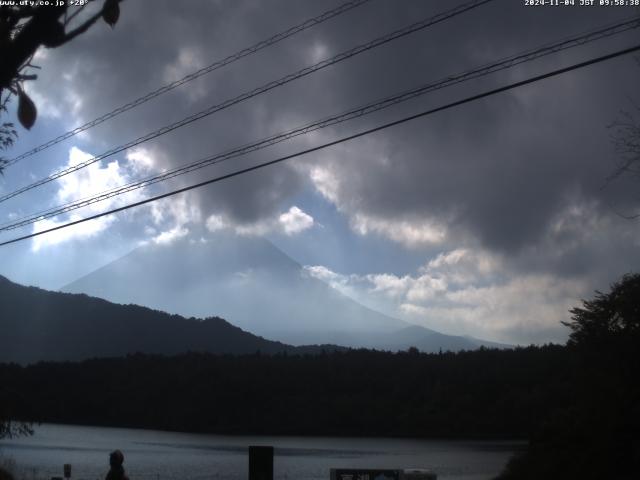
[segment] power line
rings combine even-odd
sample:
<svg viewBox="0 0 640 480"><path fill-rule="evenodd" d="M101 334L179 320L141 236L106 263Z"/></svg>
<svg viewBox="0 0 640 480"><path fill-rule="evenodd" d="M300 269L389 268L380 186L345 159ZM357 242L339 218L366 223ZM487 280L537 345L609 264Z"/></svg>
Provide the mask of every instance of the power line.
<svg viewBox="0 0 640 480"><path fill-rule="evenodd" d="M431 83L369 103L339 114L284 132L271 136L253 143L193 162L166 172L135 181L100 193L27 215L17 220L0 224L0 231L6 231L15 229L121 195L234 158L262 149L304 134L367 115L437 90L493 73L561 51L628 31L640 27L640 16L625 21L605 26L577 35L505 58Z"/></svg>
<svg viewBox="0 0 640 480"><path fill-rule="evenodd" d="M165 85L147 94L117 108L99 117L73 129L38 146L14 158L7 161L6 166L10 166L22 160L102 123L191 81L221 68L279 42L310 28L371 1L372 0L353 0L342 4L317 16L303 22L222 59L187 75L180 79Z"/></svg>
<svg viewBox="0 0 640 480"><path fill-rule="evenodd" d="M442 80L368 104L287 132L281 133L248 145L241 147L179 167L167 172L140 180L88 197L32 214L13 222L8 222L0 225L0 230L7 231L86 206L154 184L181 175L282 142L291 138L375 112L435 90L502 70L553 53L623 32L640 26L640 18L636 18L591 31L587 33L567 38L560 42L545 45L537 49L516 55L457 75L449 76Z"/></svg>
<svg viewBox="0 0 640 480"><path fill-rule="evenodd" d="M475 0L452 9L420 21L377 38L365 44L360 45L327 59L270 82L261 86L187 117L179 121L156 130L127 143L113 148L104 153L68 168L59 171L19 189L4 195L0 196L1 203L20 194L48 183L61 177L79 170L91 164L184 126L256 96L269 91L320 70L380 46L456 16L490 2L494 0Z"/></svg>
<svg viewBox="0 0 640 480"><path fill-rule="evenodd" d="M0 247L72 226L91 220L123 211L175 195L257 170L317 151L367 135L448 109L475 101L568 72L638 51L640 50L640 44L635 46L556 70L478 94L438 107L391 122L336 140L289 155L265 162L195 184L130 204L38 232L16 238L0 243Z"/></svg>

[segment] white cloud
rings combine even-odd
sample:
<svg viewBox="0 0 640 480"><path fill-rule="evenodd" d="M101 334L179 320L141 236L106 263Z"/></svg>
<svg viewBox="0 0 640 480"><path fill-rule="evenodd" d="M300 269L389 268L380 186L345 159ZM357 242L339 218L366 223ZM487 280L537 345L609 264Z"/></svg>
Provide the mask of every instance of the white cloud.
<svg viewBox="0 0 640 480"><path fill-rule="evenodd" d="M428 245L437 245L442 243L446 238L447 231L445 226L432 221L420 219L413 220L403 219L387 219L377 218L360 213L357 213L351 217L351 226L353 230L362 235L366 235L370 233L376 233L384 236L407 247L412 248Z"/></svg>
<svg viewBox="0 0 640 480"><path fill-rule="evenodd" d="M151 207L152 220L156 226L170 222L174 226L182 226L189 223L196 223L200 221L202 217L201 211L198 205L194 200L193 196L188 193L163 199L152 203Z"/></svg>
<svg viewBox="0 0 640 480"><path fill-rule="evenodd" d="M446 282L443 278L438 278L432 277L427 274L418 277L413 283L406 296L407 300L414 302L423 302L432 299L437 295L446 291L448 286Z"/></svg>
<svg viewBox="0 0 640 480"><path fill-rule="evenodd" d="M456 250L441 253L434 259L429 261L428 264L429 269L436 269L441 267L445 265L454 265L459 263L468 253L468 251L464 249L454 249Z"/></svg>
<svg viewBox="0 0 640 480"><path fill-rule="evenodd" d="M310 228L314 225L314 219L309 215L296 206L292 206L289 211L280 215L278 220L285 234L292 235L299 233Z"/></svg>
<svg viewBox="0 0 640 480"><path fill-rule="evenodd" d="M500 261L486 252L467 249L457 249L442 252L430 260L413 275L400 276L389 273L381 273L362 275L348 275L337 273L321 265L303 267L305 272L369 306L373 306L399 318L447 333L456 334L468 334L483 338L515 343L528 343L532 337L539 341L562 341L563 330L559 322L568 318L568 310L579 303L581 297L588 293L587 285L584 281L563 279L546 274L511 275Z"/></svg>
<svg viewBox="0 0 640 480"><path fill-rule="evenodd" d="M364 300L359 294L361 279L356 275L347 276L333 271L325 266L319 265L314 266L303 266L302 274L307 275L320 280L326 283L343 294L359 301Z"/></svg>
<svg viewBox="0 0 640 480"><path fill-rule="evenodd" d="M136 147L128 150L126 153L126 157L132 170L136 173L141 174L148 173L154 170L156 166L156 161L151 151L144 147Z"/></svg>
<svg viewBox="0 0 640 480"><path fill-rule="evenodd" d="M361 235L377 234L410 248L443 244L447 237L447 229L445 224L434 219L424 218L396 218L392 219L377 217L363 212L359 205L348 205L343 200L343 186L337 173L329 167L314 166L309 169L309 177L317 191L341 211L348 216L352 230ZM376 157L377 162L383 164L389 162L385 156Z"/></svg>
<svg viewBox="0 0 640 480"><path fill-rule="evenodd" d="M111 189L121 185L123 181L127 180L126 174L121 167L116 159L103 166L103 162L96 162L86 167L71 174L60 177L60 187L57 193L57 199L61 202L66 202L94 195L98 192ZM94 156L75 147L70 150L68 163L62 167L62 169L74 166L91 159Z"/></svg>
<svg viewBox="0 0 640 480"><path fill-rule="evenodd" d="M282 213L276 217L263 219L256 222L245 224L239 224L235 223L224 215L214 214L208 217L205 224L209 231L214 232L227 229L232 231L239 235L250 236L262 236L271 233L281 233L290 236L298 234L313 227L314 223L313 217L296 206L292 206L288 211Z"/></svg>
<svg viewBox="0 0 640 480"><path fill-rule="evenodd" d="M107 163L97 162L59 179L60 186L56 194L56 204L65 203L92 196L97 193L110 190L128 183L141 175L157 171L158 153L142 146L126 151L127 162L121 164L117 159ZM148 207L154 224L143 227L148 240L143 240L140 244L146 244L150 241L157 244L168 244L188 234L187 223L200 221L200 209L190 199L188 194L151 203ZM32 248L35 252L46 246L57 244L74 239L84 239L96 236L117 221L118 216L112 215L87 222L34 238ZM34 224L34 233L51 228L117 207L141 200L144 196L141 189L104 200L83 208L77 213L72 213L64 219L55 218L41 221ZM61 168L77 165L91 159L94 156L75 147L70 148L68 163ZM126 216L135 214L131 211L119 214Z"/></svg>
<svg viewBox="0 0 640 480"><path fill-rule="evenodd" d="M315 266L303 266L304 270L311 276L319 279L324 281L328 283L342 280L342 276L324 266L319 265Z"/></svg>
<svg viewBox="0 0 640 480"><path fill-rule="evenodd" d="M245 236L263 236L274 231L278 230L278 225L276 219L266 219L251 223L241 224L237 224L232 227L234 232L238 235Z"/></svg>
<svg viewBox="0 0 640 480"><path fill-rule="evenodd" d="M568 319L568 310L578 304L586 289L586 285L582 281L572 280L562 280L550 275L539 275L533 274L513 278L505 283L485 286L470 286L457 290L447 291L441 301L432 303L406 302L400 306L402 312L406 314L406 318L422 323L426 322L435 328L441 328L458 333L467 333L514 342L526 342L532 333L550 331L560 332L560 321ZM547 341L560 339L547 337ZM525 331L529 335L521 335Z"/></svg>
<svg viewBox="0 0 640 480"><path fill-rule="evenodd" d="M193 201L193 197L188 194L183 194L176 197L167 198L150 204L150 210L153 223L155 227L147 226L145 230L151 236L150 241L158 245L168 245L188 235L190 231L187 225L200 223L202 216L199 206ZM156 231L161 231L157 235ZM143 244L149 243L144 241Z"/></svg>
<svg viewBox="0 0 640 480"><path fill-rule="evenodd" d="M187 228L181 226L177 226L169 230L164 231L154 237L152 240L155 244L160 245L168 245L185 236L190 232Z"/></svg>
<svg viewBox="0 0 640 480"><path fill-rule="evenodd" d="M339 194L339 180L336 174L329 168L314 166L309 172L309 176L315 187L326 199L335 204L338 204Z"/></svg>
<svg viewBox="0 0 640 480"><path fill-rule="evenodd" d="M399 297L405 294L413 280L408 276L399 277L391 274L370 274L365 277L373 286L371 291L378 292L382 292L392 297Z"/></svg>
<svg viewBox="0 0 640 480"><path fill-rule="evenodd" d="M65 203L92 196L99 192L110 190L130 181L130 177L126 169L122 168L118 161L114 160L104 165L102 161L94 163L74 173L60 177L58 181L60 185L55 197L54 205ZM37 251L45 247L62 243L74 239L84 239L93 237L105 230L118 219L112 215L81 223L75 226L62 229L36 237L32 240L32 250ZM56 217L39 221L33 224L33 233L39 232L120 206L141 199L139 190L122 195L119 195L85 207L62 218ZM91 154L84 152L76 147L71 147L69 154L69 159L64 168L76 165L92 158Z"/></svg>
<svg viewBox="0 0 640 480"><path fill-rule="evenodd" d="M63 243L73 239L85 239L93 237L104 231L110 225L114 222L115 217L111 215L85 222L69 227L64 228L42 235L33 238L31 247L32 251L37 252L43 248L46 247ZM39 221L34 224L33 233L36 233L60 226L69 222L80 220L82 216L74 214L64 221L46 219Z"/></svg>
<svg viewBox="0 0 640 480"><path fill-rule="evenodd" d="M425 274L436 275L446 279L446 281L452 284L463 285L475 282L487 282L493 280L500 270L502 266L502 262L496 255L483 251L459 248L446 252L441 253L431 260L424 266L420 268L420 272Z"/></svg>
<svg viewBox="0 0 640 480"><path fill-rule="evenodd" d="M205 225L210 232L214 232L228 228L228 224L224 217L220 215L211 215L206 221Z"/></svg>

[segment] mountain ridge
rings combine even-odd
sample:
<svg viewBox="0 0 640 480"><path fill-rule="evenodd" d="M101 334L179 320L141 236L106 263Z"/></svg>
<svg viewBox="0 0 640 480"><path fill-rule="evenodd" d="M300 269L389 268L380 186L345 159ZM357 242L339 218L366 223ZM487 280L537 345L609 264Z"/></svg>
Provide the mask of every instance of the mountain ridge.
<svg viewBox="0 0 640 480"><path fill-rule="evenodd" d="M204 317L214 314L228 320L234 325L258 335L294 345L315 344L331 344L387 350L404 350L412 346L427 352L467 350L482 346L499 348L510 347L469 337L444 334L391 317L366 307L322 281L309 275L300 264L266 239L217 233L203 243L182 239L170 245L148 245L139 248L65 286L63 291L82 292L123 304L134 303L185 316Z"/></svg>
<svg viewBox="0 0 640 480"><path fill-rule="evenodd" d="M333 343L339 334L346 333L360 335L370 331L389 333L409 325L405 322L373 310L340 293L325 283L307 274L299 263L292 259L266 239L216 234L207 243L178 241L171 245L148 245L141 247L63 287L62 291L89 294L120 304L134 303L185 316L204 317L213 314L229 319L233 324L264 337L276 338L288 344ZM129 284L137 285L135 289L128 288Z"/></svg>
<svg viewBox="0 0 640 480"><path fill-rule="evenodd" d="M334 345L301 346L297 347L266 339L243 330L218 317L209 317L204 319L188 318L137 305L120 305L84 294L53 292L36 287L18 285L0 274L0 298L12 300L0 302L0 327L3 333L0 339L0 362L12 362L25 364L43 361L73 361L103 357L118 357L139 352L169 355L190 352L241 354L260 352L268 354L289 352L296 353L317 353L324 349L343 349Z"/></svg>

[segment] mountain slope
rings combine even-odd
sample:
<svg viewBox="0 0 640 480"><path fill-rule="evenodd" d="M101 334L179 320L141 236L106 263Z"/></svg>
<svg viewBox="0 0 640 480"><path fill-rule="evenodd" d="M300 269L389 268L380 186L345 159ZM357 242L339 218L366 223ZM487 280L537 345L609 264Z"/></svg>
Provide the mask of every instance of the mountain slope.
<svg viewBox="0 0 640 480"><path fill-rule="evenodd" d="M204 242L182 240L169 245L146 245L64 287L63 291L87 294L123 304L134 303L177 314L197 317L220 316L243 329L262 336L295 345L320 343L391 350L404 350L412 346L426 352L469 350L482 346L499 346L473 338L447 335L404 322L367 308L316 278L312 277L297 263L266 239L217 233Z"/></svg>
<svg viewBox="0 0 640 480"><path fill-rule="evenodd" d="M133 303L187 316L203 317L217 315L244 329L260 335L293 344L320 343L338 343L347 338L365 342L368 335L382 335L407 327L407 323L367 308L335 290L325 283L308 275L302 267L268 241L260 238L215 234L205 243L182 241L169 245L147 245L64 287L67 292L84 293L124 304Z"/></svg>
<svg viewBox="0 0 640 480"><path fill-rule="evenodd" d="M18 285L0 275L0 362L30 363L43 360L78 360L94 357L121 356L137 352L165 354L175 354L190 351L203 351L215 353L253 353L259 350L265 353L305 351L310 349L299 349L250 334L217 317L209 318L205 320L189 319L134 305L117 305L104 300L81 294L72 294L46 291L38 288Z"/></svg>

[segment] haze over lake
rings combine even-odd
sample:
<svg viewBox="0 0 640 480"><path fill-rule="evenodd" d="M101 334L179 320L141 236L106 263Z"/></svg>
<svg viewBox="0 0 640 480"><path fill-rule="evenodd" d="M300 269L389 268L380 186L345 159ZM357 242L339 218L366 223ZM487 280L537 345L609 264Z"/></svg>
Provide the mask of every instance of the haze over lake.
<svg viewBox="0 0 640 480"><path fill-rule="evenodd" d="M125 468L131 480L144 479L154 480L243 479L248 477L247 446L252 445L271 445L275 447L274 474L275 479L328 480L331 467L416 468L430 468L437 473L439 479L462 480L489 479L499 473L512 453L524 445L517 442L455 441L368 438L225 436L95 427L44 424L36 428L33 437L0 440L0 460L14 459L25 479L61 476L63 463L72 463L72 479L89 480L104 478L108 470L108 453L117 448L125 453Z"/></svg>

